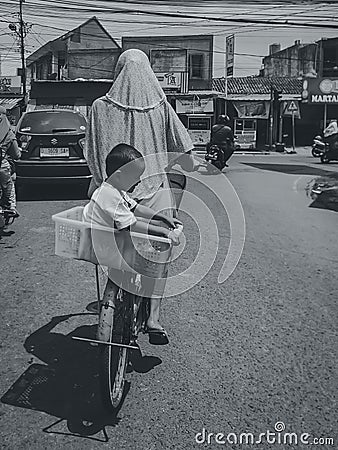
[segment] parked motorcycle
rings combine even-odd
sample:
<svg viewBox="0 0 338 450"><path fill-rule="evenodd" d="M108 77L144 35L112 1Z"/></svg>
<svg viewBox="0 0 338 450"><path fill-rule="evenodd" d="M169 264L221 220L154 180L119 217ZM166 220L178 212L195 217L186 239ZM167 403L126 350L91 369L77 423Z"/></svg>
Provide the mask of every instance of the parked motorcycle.
<svg viewBox="0 0 338 450"><path fill-rule="evenodd" d="M338 162L338 133L327 138L326 139L326 143L325 150L320 156L321 162L324 163L328 163L333 160Z"/></svg>
<svg viewBox="0 0 338 450"><path fill-rule="evenodd" d="M325 153L325 149L327 145L324 141L322 137L323 136L318 135L314 137L312 147L312 156L315 157L320 157Z"/></svg>

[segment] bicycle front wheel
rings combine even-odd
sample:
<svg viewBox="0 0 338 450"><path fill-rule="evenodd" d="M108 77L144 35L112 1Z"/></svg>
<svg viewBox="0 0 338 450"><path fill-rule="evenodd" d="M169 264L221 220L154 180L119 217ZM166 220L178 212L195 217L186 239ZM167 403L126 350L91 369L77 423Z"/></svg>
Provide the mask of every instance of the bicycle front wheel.
<svg viewBox="0 0 338 450"><path fill-rule="evenodd" d="M99 361L100 373L100 382L102 401L106 409L112 411L119 407L122 402L125 384L126 372L129 356L129 349L124 347L107 345L102 344L100 347ZM109 303L102 306L100 313L99 326L99 340L106 342L126 345L130 345L130 307L128 299L122 289L119 289L115 298L113 305Z"/></svg>

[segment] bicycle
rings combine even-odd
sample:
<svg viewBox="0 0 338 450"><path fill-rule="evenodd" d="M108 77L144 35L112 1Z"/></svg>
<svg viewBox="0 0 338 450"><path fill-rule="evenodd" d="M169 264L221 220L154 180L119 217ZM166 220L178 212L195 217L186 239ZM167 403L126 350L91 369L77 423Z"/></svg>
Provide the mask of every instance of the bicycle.
<svg viewBox="0 0 338 450"><path fill-rule="evenodd" d="M76 207L52 216L56 224L56 248L54 252L58 255L88 261L95 264L96 292L99 308L98 334L96 340L73 336L74 339L99 345L99 374L102 402L107 411L114 412L120 406L123 399L128 362L131 360L131 351L138 351L137 338L141 332L146 333L145 325L149 316L149 305L150 299L141 295L144 291L142 284L142 277L165 278L167 267L170 261L172 246L171 240L165 238L134 233L129 233L133 238L133 243L137 248L134 253L130 251L130 243L121 242L123 235L105 227L92 227L89 231L82 219L82 207ZM121 285L117 287L116 295L103 304L100 295L99 265L119 269L123 275ZM93 242L93 228L96 230L98 241L101 232L105 234L105 242L107 242L107 234L115 233L114 243L114 251L98 244L96 249L88 248L88 234ZM182 183L176 176L171 184L176 190L175 195L181 200L180 188L185 187L185 178ZM180 226L176 230L177 235L182 233L184 227ZM129 271L130 267L136 268L134 272ZM132 285L131 290L125 288ZM127 260L123 259L127 253Z"/></svg>

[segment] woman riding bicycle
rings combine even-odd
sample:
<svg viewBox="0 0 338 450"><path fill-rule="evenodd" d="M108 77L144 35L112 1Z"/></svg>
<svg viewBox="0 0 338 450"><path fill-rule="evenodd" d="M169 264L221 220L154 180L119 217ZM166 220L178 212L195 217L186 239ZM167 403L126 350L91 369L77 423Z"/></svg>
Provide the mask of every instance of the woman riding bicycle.
<svg viewBox="0 0 338 450"><path fill-rule="evenodd" d="M192 142L186 130L171 106L166 99L165 95L151 67L146 54L139 50L131 49L124 52L120 57L116 65L114 83L106 95L94 101L90 112L86 138L85 156L93 177L89 192L90 197L106 178L105 162L108 154L112 148L121 143L132 145L141 153L145 160L145 171L140 183L135 189L132 196L138 202L155 210L172 216L175 209L174 199L169 187L166 168L181 156L190 152L193 148ZM150 341L160 344L168 344L167 334L159 322L160 299L151 299L150 313L147 325ZM104 300L116 293L116 286L109 276L103 298ZM193 159L189 156L180 158L180 163L187 170L194 170Z"/></svg>

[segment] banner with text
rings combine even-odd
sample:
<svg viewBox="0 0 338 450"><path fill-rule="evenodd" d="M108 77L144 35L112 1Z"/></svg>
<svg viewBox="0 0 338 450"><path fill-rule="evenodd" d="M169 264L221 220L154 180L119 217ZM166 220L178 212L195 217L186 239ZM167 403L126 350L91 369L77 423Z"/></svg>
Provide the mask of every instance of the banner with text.
<svg viewBox="0 0 338 450"><path fill-rule="evenodd" d="M234 106L237 111L239 118L243 118L268 119L269 116L270 104L268 101L233 101Z"/></svg>
<svg viewBox="0 0 338 450"><path fill-rule="evenodd" d="M303 101L312 104L330 103L334 104L338 104L338 78L308 78L303 80L303 84L302 97Z"/></svg>
<svg viewBox="0 0 338 450"><path fill-rule="evenodd" d="M197 96L193 96L192 98L188 98L176 99L176 112L179 113L211 113L214 111L213 102L213 98L200 98Z"/></svg>

